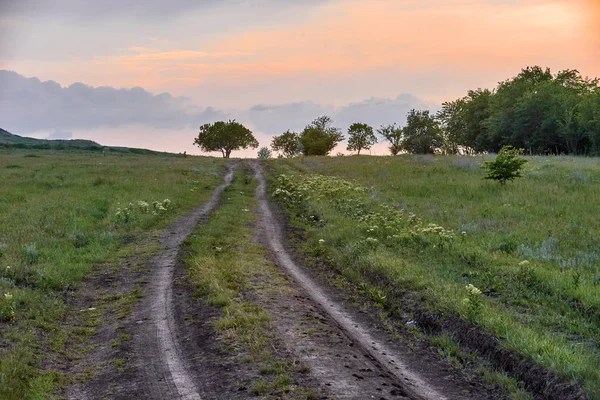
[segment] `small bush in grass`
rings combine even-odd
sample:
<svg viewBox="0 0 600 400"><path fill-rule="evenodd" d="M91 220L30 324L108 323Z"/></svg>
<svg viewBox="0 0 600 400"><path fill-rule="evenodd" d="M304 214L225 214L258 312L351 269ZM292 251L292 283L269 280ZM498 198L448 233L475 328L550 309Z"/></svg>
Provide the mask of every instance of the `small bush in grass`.
<svg viewBox="0 0 600 400"><path fill-rule="evenodd" d="M528 161L520 157L523 153L524 149L517 149L510 146L504 146L499 152L495 160L487 162L484 162L484 167L487 171L487 175L484 179L491 179L499 181L502 184L517 177L521 177L521 170L523 169L523 165Z"/></svg>
<svg viewBox="0 0 600 400"><path fill-rule="evenodd" d="M270 150L266 147L261 147L257 154L257 158L260 159L267 159L271 158L272 154Z"/></svg>

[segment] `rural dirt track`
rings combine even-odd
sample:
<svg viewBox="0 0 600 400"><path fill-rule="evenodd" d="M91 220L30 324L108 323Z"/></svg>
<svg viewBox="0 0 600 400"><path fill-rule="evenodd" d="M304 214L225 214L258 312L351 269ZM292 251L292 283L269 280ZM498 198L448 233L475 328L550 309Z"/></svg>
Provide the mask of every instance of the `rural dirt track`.
<svg viewBox="0 0 600 400"><path fill-rule="evenodd" d="M160 255L153 259L152 263L156 265L156 274L153 280L154 292L147 306L153 323L144 324L145 329L140 334L138 343L143 364L148 375L147 384L149 398L153 397L167 399L200 400L199 391L183 355L178 342L173 301L173 276L178 254L182 243L193 232L197 225L218 207L221 196L225 190L232 182L235 166L230 166L223 183L214 192L210 200L186 216L165 239L164 244L166 250Z"/></svg>
<svg viewBox="0 0 600 400"><path fill-rule="evenodd" d="M259 290L244 294L247 301L253 301L270 313L274 335L272 345L276 356L285 361L292 360L308 367L305 372L294 374L295 384L312 390L317 399L497 399L502 397L498 391L473 380L441 361L435 351L412 352L382 329L376 317L359 310L347 301L343 293L327 285L301 263L290 248L282 216L276 212L267 195L267 185L260 162L252 162L252 169L257 180L258 218L255 237L267 250L278 268L276 274L282 276L286 290ZM117 278L108 272L93 283L103 291L109 286L122 286L131 289L134 282L146 277L148 281L143 288L144 296L125 319L103 323L93 341L97 346L78 368L96 368L96 375L90 379L73 385L68 389L68 398L87 400L104 398L119 399L246 399L257 398L248 388L257 375L234 354L224 349L212 323L221 313L220 309L208 305L194 295L180 257L183 242L218 207L222 195L232 181L237 164L231 164L222 184L214 192L210 200L174 224L161 239L162 252L146 263L140 271L121 272ZM107 344L123 332L132 337L116 350ZM111 366L115 359L125 359L124 365L120 371ZM274 287L276 279L263 285Z"/></svg>
<svg viewBox="0 0 600 400"><path fill-rule="evenodd" d="M173 399L196 400L201 398L195 377L180 348L176 326L173 299L173 275L181 245L186 238L190 236L199 223L203 222L218 207L221 196L232 181L236 164L230 164L223 183L215 189L210 200L198 207L171 226L161 240L162 253L148 261L148 270L153 274L146 290L145 298L139 304L129 322L139 326L133 336L130 357L135 366L133 374L129 373L104 376L87 384L73 386L68 397L75 399L117 398L128 399ZM98 361L107 362L106 358L101 355Z"/></svg>

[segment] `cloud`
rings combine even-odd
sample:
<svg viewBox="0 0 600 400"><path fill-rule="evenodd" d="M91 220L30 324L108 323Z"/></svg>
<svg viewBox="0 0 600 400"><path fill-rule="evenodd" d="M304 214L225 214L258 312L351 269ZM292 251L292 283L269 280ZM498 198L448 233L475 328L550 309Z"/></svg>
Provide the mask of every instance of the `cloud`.
<svg viewBox="0 0 600 400"><path fill-rule="evenodd" d="M384 125L395 123L404 124L406 120L406 114L412 109L427 109L433 111L439 110L440 106L434 103L425 102L410 94L402 94L394 99L378 98L373 97L360 102L350 104L341 108L334 114L338 121L345 126L348 126L355 122L362 122L377 127Z"/></svg>
<svg viewBox="0 0 600 400"><path fill-rule="evenodd" d="M211 108L201 109L190 104L186 97L173 97L170 93L153 94L140 87L134 87L130 89L118 89L110 87L93 87L77 82L65 88L53 81L43 82L36 78L26 78L12 71L0 71L0 120L3 126L16 132L29 133L45 130L77 130L124 126L138 124L156 128L180 129L196 126L201 123L222 117L221 113Z"/></svg>
<svg viewBox="0 0 600 400"><path fill-rule="evenodd" d="M241 113L241 120L246 122L252 126L253 130L262 132L268 134L279 134L289 129L294 131L298 131L302 129L311 121L318 116L331 113L332 108L308 101L277 105L256 105Z"/></svg>
<svg viewBox="0 0 600 400"><path fill-rule="evenodd" d="M243 119L252 125L254 129L267 134L279 134L288 129L296 131L300 131L315 118L322 115L328 115L332 117L335 126L340 127L344 132L352 123L359 122L366 123L376 128L380 126L394 123L405 124L406 114L412 109L426 109L436 112L439 108L439 104L425 102L410 94L403 94L393 99L372 97L361 101L338 107L323 105L311 102L303 102L278 105L255 105L243 113Z"/></svg>

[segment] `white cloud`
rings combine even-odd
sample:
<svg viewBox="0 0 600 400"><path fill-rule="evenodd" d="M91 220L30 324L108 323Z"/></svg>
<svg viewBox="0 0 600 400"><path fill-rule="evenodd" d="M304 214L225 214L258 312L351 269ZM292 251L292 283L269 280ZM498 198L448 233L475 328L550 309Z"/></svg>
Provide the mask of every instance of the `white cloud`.
<svg viewBox="0 0 600 400"><path fill-rule="evenodd" d="M128 89L118 89L110 87L93 87L77 82L65 88L53 81L42 82L36 78L26 78L14 72L8 71L0 71L0 122L6 129L25 134L45 130L76 130L124 126L138 124L156 128L180 129L187 128L222 117L221 113L211 108L201 109L193 105L184 97L174 97L167 92L155 95L139 87Z"/></svg>
<svg viewBox="0 0 600 400"><path fill-rule="evenodd" d="M220 110L212 107L202 108L195 106L186 97L175 97L168 93L155 95L142 88L120 89L109 87L94 87L79 83L64 87L53 81L43 82L36 78L27 78L10 71L0 71L0 126L15 134L24 135L37 135L41 132L46 132L43 137L54 139L83 138L94 140L102 144L151 148L157 150L198 152L191 144L200 124L219 120L236 119L252 130L262 146L269 146L273 136L288 130L300 131L313 120L322 115L331 115L335 125L345 132L353 122L363 122L377 128L381 125L396 123L403 124L408 111L413 108L437 111L439 104L425 102L410 94L403 94L393 98L371 98L341 106L324 105L309 101L280 104L258 104L245 109ZM255 152L249 150L240 154L251 157ZM385 148L381 146L380 152L385 154ZM335 152L342 150L344 146L340 146Z"/></svg>

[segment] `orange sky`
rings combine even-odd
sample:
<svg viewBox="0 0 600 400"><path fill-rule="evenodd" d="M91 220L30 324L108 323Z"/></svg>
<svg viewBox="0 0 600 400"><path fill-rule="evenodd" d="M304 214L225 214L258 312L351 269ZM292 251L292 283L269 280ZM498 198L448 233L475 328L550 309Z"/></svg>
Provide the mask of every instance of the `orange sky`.
<svg viewBox="0 0 600 400"><path fill-rule="evenodd" d="M586 0L585 2L590 12L590 19L589 17L591 28L591 34L596 40L596 45L600 46L600 1L596 0Z"/></svg>
<svg viewBox="0 0 600 400"><path fill-rule="evenodd" d="M475 0L445 1L434 7L410 7L417 2L380 1L336 3L323 7L319 16L313 20L297 23L285 28L258 30L229 35L206 45L201 53L179 49L113 57L106 60L112 68L154 78L145 82L152 87L172 81L222 81L241 83L301 73L316 76L344 76L350 79L357 73L365 70L387 69L418 72L424 69L451 70L468 74L472 71L487 69L518 72L518 68L534 63L546 64L556 68L578 68L591 74L597 71L598 52L594 48L599 29L591 15L600 10L600 5L594 1L587 1L587 6L570 1L530 1L517 8L513 5L487 4ZM498 75L499 80L508 76Z"/></svg>

